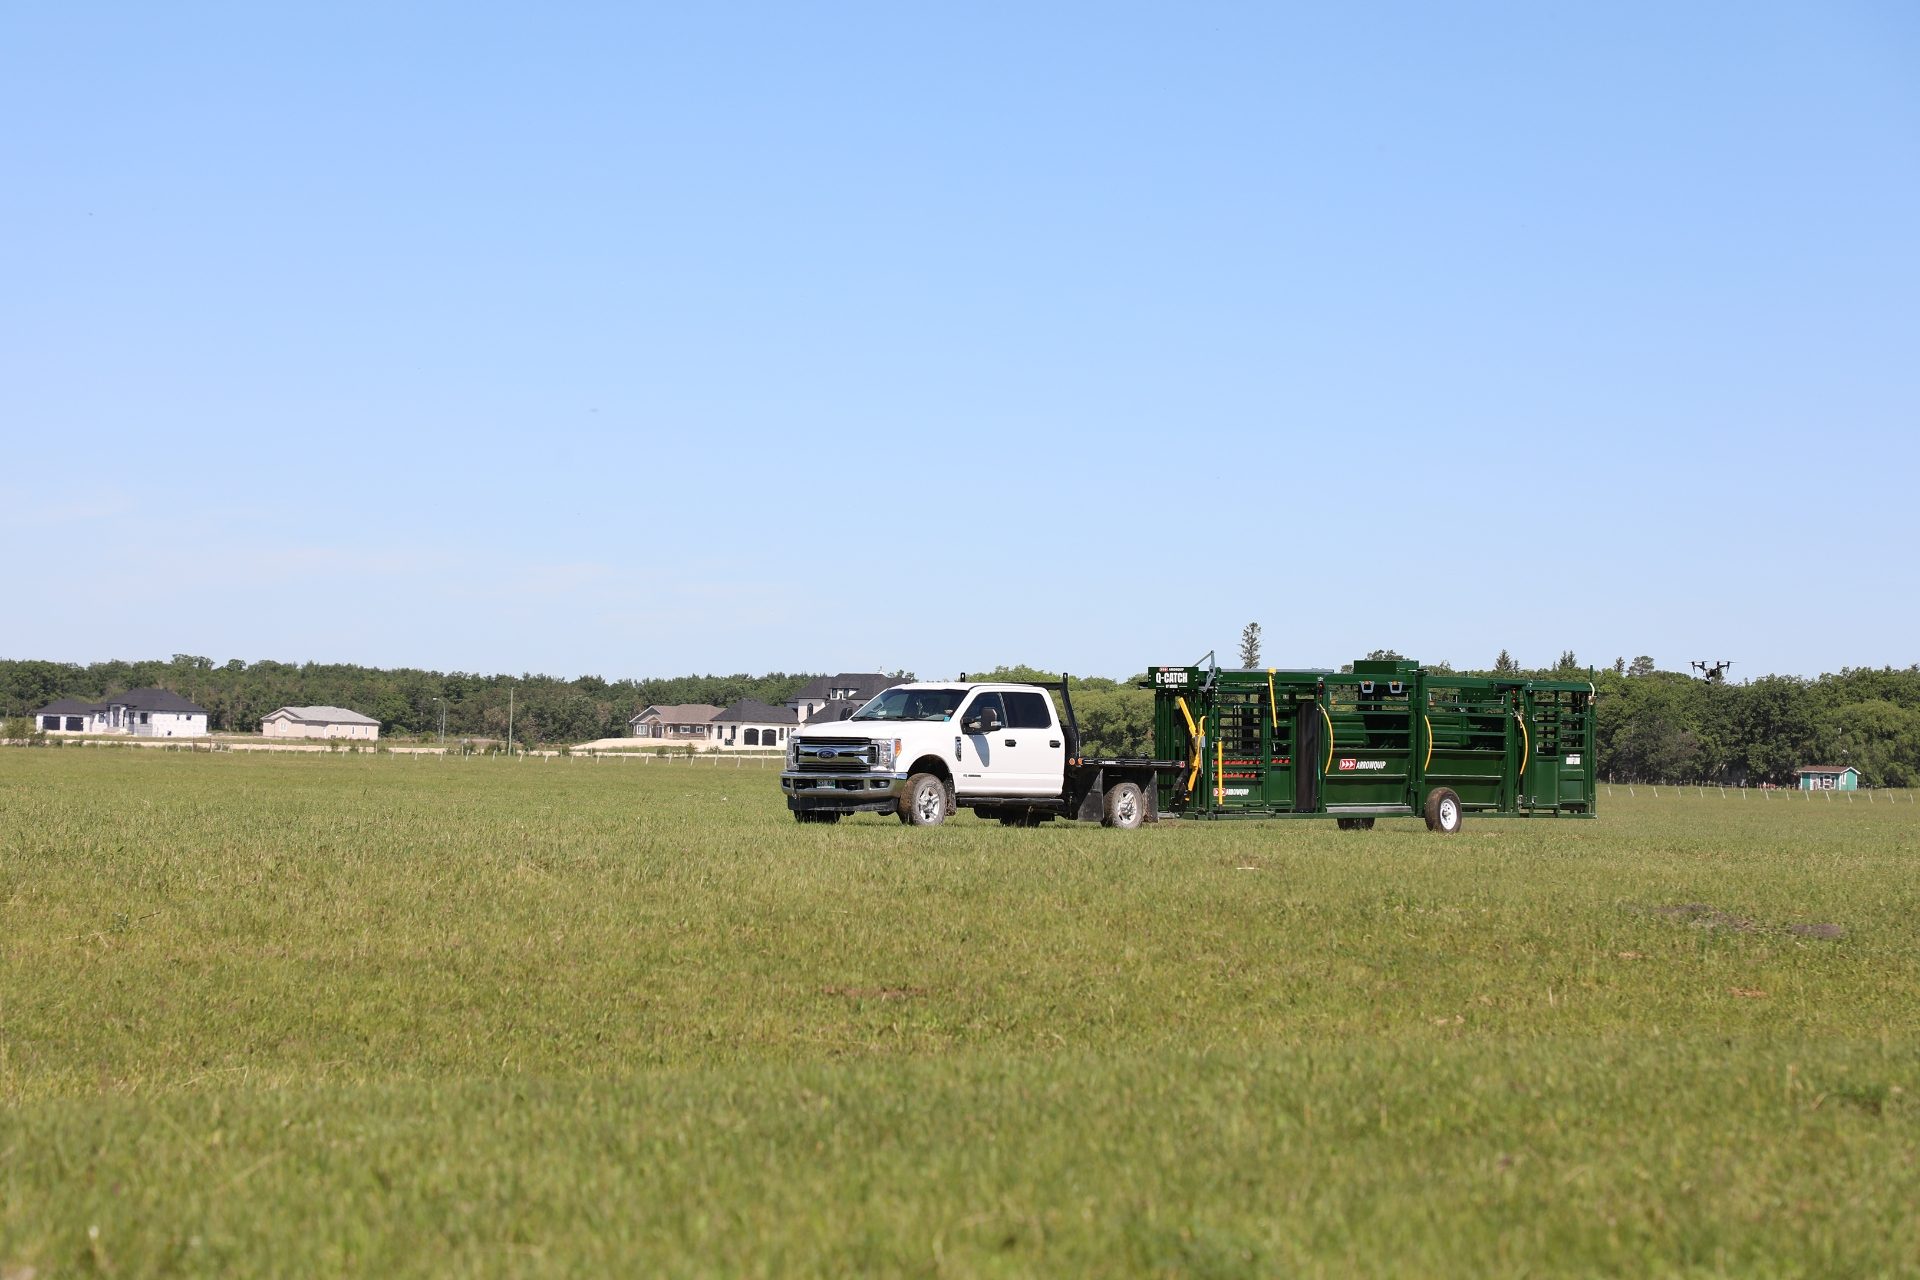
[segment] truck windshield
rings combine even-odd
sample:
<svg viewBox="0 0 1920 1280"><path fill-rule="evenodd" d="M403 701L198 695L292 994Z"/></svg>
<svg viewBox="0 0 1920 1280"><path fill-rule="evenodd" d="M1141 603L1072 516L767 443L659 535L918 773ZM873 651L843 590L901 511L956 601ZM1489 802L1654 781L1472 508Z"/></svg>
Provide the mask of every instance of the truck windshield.
<svg viewBox="0 0 1920 1280"><path fill-rule="evenodd" d="M950 719L965 694L965 690L940 688L928 689L895 688L885 691L870 701L850 718L856 721L944 721Z"/></svg>

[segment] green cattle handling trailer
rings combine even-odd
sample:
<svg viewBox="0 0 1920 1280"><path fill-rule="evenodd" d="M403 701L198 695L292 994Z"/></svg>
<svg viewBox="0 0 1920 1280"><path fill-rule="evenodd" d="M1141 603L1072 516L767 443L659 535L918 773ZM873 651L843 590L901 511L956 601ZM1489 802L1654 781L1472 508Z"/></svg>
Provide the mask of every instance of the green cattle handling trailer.
<svg viewBox="0 0 1920 1280"><path fill-rule="evenodd" d="M1185 761L1187 769L1159 777L1158 811L1193 818L1335 817L1343 828L1370 828L1377 816L1418 815L1436 832L1457 832L1466 813L1514 817L1592 818L1595 812L1594 687L1590 682L1466 676L1427 670L1406 659L1356 661L1351 672L1224 669L1208 665L1153 668L1155 759Z"/></svg>

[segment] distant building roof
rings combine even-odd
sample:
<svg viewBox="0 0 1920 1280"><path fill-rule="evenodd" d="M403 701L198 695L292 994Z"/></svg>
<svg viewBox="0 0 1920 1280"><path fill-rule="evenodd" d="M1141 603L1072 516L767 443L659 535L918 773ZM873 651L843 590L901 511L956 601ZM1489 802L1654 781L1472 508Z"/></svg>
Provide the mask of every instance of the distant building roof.
<svg viewBox="0 0 1920 1280"><path fill-rule="evenodd" d="M286 713L297 719L310 722L336 724L379 725L378 720L360 713L339 707L323 706L289 706L281 707L264 718Z"/></svg>
<svg viewBox="0 0 1920 1280"><path fill-rule="evenodd" d="M843 673L835 675L815 677L793 695L793 700L831 700L835 690L854 689L853 696L864 702L896 683L893 678L881 673Z"/></svg>
<svg viewBox="0 0 1920 1280"><path fill-rule="evenodd" d="M833 723L845 720L852 716L863 704L861 700L844 699L828 701L803 723L810 726Z"/></svg>
<svg viewBox="0 0 1920 1280"><path fill-rule="evenodd" d="M118 705L148 712L207 714L205 710L180 695L168 690L156 688L142 688L110 696L104 700L107 707Z"/></svg>
<svg viewBox="0 0 1920 1280"><path fill-rule="evenodd" d="M105 710L104 704L96 702L86 702L76 699L64 698L53 702L33 713L34 715L59 714L92 714Z"/></svg>
<svg viewBox="0 0 1920 1280"><path fill-rule="evenodd" d="M685 724L704 724L710 722L720 714L722 708L709 704L674 704L670 705L649 705L630 717L630 723L636 722L651 713L657 714L664 723Z"/></svg>
<svg viewBox="0 0 1920 1280"><path fill-rule="evenodd" d="M1852 770L1858 772L1857 767L1849 765L1821 764L1807 764L1799 767L1798 772L1803 773L1832 773L1837 774Z"/></svg>
<svg viewBox="0 0 1920 1280"><path fill-rule="evenodd" d="M110 696L98 702L87 702L70 698L60 699L33 714L88 714L104 712L114 706L128 707L140 711L207 715L205 710L172 691L154 688L131 690Z"/></svg>
<svg viewBox="0 0 1920 1280"><path fill-rule="evenodd" d="M736 703L714 716L714 722L726 722L772 724L796 724L798 715L792 708L771 706L758 700L748 699Z"/></svg>

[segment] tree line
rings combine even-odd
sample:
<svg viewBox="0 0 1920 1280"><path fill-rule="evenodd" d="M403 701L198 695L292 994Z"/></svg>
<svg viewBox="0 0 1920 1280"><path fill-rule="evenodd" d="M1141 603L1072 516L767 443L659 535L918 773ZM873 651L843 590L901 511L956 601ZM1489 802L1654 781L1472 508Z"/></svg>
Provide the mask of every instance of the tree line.
<svg viewBox="0 0 1920 1280"><path fill-rule="evenodd" d="M370 668L347 664L214 661L184 653L165 660L80 664L0 659L0 715L20 717L62 697L96 700L133 687L167 687L206 709L215 732L258 732L262 717L283 705L338 705L376 717L388 735L434 737L444 727L449 738L505 737L510 705L516 740L562 744L623 735L632 716L649 704L702 703L725 706L750 697L778 707L814 676L807 673L704 675L618 680ZM1811 763L1853 765L1869 786L1920 786L1920 664L1901 668L1848 668L1812 679L1772 675L1741 682L1703 680L1659 668L1646 656L1592 671L1567 650L1550 669L1524 669L1503 650L1491 667L1461 674L1591 679L1598 693L1596 743L1600 777L1623 781L1793 784L1799 766ZM1130 679L1076 678L1070 686L1086 752L1100 755L1151 756L1152 696L1143 673ZM975 675L975 679L1054 680L1057 674L1017 665ZM1372 659L1401 656L1383 648Z"/></svg>
<svg viewBox="0 0 1920 1280"><path fill-rule="evenodd" d="M31 660L0 660L0 716L24 716L61 697L98 700L130 688L163 687L186 697L209 712L209 728L216 732L257 733L263 717L286 705L333 705L378 718L386 735L436 737L443 728L449 738L505 738L511 713L514 738L531 744L579 742L626 735L630 718L650 704L702 703L725 706L749 697L777 706L795 694L813 676L787 673L682 676L660 679L606 681L594 675L567 680L545 675L514 675L377 668L340 664L229 661L221 666L202 656L181 654L164 661L111 661L85 665Z"/></svg>

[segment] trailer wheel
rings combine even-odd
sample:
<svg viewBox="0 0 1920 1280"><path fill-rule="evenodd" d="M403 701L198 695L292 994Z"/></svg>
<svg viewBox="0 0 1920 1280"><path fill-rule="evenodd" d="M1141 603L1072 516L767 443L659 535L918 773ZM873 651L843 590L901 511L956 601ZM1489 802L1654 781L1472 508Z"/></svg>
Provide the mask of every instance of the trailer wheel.
<svg viewBox="0 0 1920 1280"><path fill-rule="evenodd" d="M950 815L946 786L938 776L926 773L918 773L909 778L904 794L901 799L899 812L902 821L914 826L938 826Z"/></svg>
<svg viewBox="0 0 1920 1280"><path fill-rule="evenodd" d="M797 810L794 815L797 821L804 824L826 824L830 825L838 822L842 815L838 812L814 810Z"/></svg>
<svg viewBox="0 0 1920 1280"><path fill-rule="evenodd" d="M1428 795L1424 811L1426 823L1430 831L1441 834L1455 834L1461 829L1464 815L1459 799L1451 789L1437 788Z"/></svg>
<svg viewBox="0 0 1920 1280"><path fill-rule="evenodd" d="M1106 792L1104 825L1116 828L1129 830L1138 828L1145 821L1146 807L1144 794L1138 784L1127 780L1115 785Z"/></svg>
<svg viewBox="0 0 1920 1280"><path fill-rule="evenodd" d="M1342 817L1337 819L1337 825L1339 830L1372 830L1375 821L1373 817Z"/></svg>

